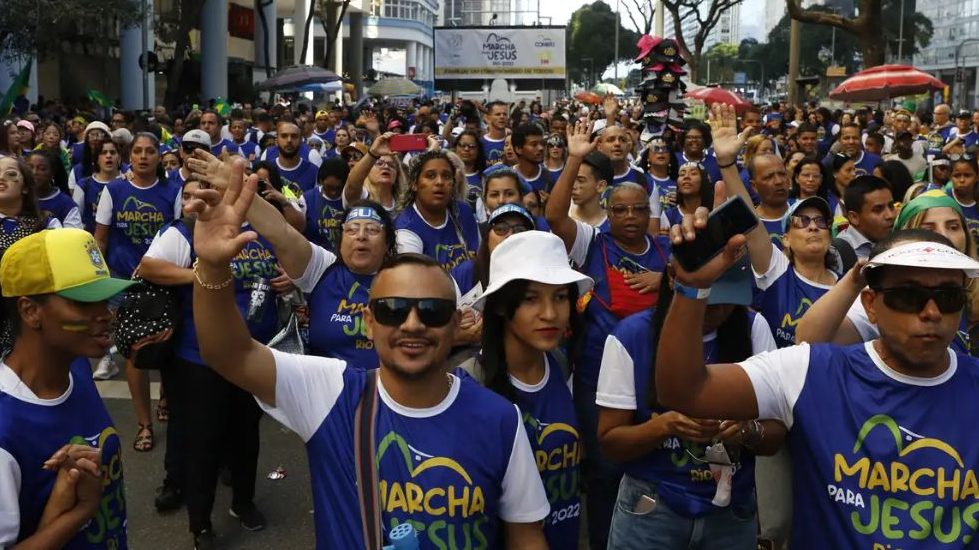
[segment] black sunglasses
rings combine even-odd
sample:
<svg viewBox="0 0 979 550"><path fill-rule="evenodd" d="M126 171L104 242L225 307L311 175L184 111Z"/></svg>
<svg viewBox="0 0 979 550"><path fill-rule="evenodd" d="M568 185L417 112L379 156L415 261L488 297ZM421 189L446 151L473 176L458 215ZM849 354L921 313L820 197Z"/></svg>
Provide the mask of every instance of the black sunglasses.
<svg viewBox="0 0 979 550"><path fill-rule="evenodd" d="M941 313L953 313L962 311L968 299L965 288L957 286L926 287L914 285L887 288L879 287L871 289L883 295L884 304L889 308L902 313L918 313L922 311L929 301L934 301L937 307Z"/></svg>
<svg viewBox="0 0 979 550"><path fill-rule="evenodd" d="M456 309L456 304L454 300L439 298L421 298L385 297L370 300L369 307L375 320L382 325L396 327L402 325L407 319L413 309L417 310L420 321L428 327L442 327L448 324L452 319Z"/></svg>

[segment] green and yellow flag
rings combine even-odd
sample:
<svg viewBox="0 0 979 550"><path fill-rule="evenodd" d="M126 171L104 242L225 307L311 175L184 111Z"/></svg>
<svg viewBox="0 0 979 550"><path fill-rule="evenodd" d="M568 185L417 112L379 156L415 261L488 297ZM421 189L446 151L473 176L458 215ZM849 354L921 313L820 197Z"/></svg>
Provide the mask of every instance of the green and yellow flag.
<svg viewBox="0 0 979 550"><path fill-rule="evenodd" d="M229 116L231 109L231 107L225 99L221 97L218 97L215 99L214 110L223 117Z"/></svg>
<svg viewBox="0 0 979 550"><path fill-rule="evenodd" d="M17 97L24 95L28 92L31 67L33 63L33 59L29 57L24 67L17 76L0 101L0 115L5 115L9 114Z"/></svg>
<svg viewBox="0 0 979 550"><path fill-rule="evenodd" d="M112 101L99 91L92 89L88 89L86 95L89 100L103 108L109 108L113 107Z"/></svg>

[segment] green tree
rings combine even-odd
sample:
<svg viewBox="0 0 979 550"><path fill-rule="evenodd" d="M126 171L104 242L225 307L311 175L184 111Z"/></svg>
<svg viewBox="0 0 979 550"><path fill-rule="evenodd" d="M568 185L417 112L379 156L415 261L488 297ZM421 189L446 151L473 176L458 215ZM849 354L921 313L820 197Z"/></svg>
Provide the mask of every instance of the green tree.
<svg viewBox="0 0 979 550"><path fill-rule="evenodd" d="M673 20L675 37L680 47L685 51L689 66L690 81L696 82L699 80L703 49L708 37L720 21L722 15L736 5L741 4L743 0L662 0L663 7L671 16ZM689 20L696 22L695 31L692 36L685 36L683 30L683 23Z"/></svg>
<svg viewBox="0 0 979 550"><path fill-rule="evenodd" d="M572 80L579 82L596 82L605 68L613 62L615 57L614 32L616 21L616 15L608 5L600 0L583 6L573 13L566 30L568 69ZM635 57L639 34L620 25L619 34L619 60Z"/></svg>
<svg viewBox="0 0 979 550"><path fill-rule="evenodd" d="M736 63L739 53L739 46L728 43L716 43L709 48L704 54L704 58L710 61L710 72L709 77L712 82L729 82L733 81L733 74L736 68Z"/></svg>
<svg viewBox="0 0 979 550"><path fill-rule="evenodd" d="M32 55L41 59L59 51L63 42L80 45L88 52L106 54L111 45L105 40L107 36L116 37L116 24L121 28L137 23L140 16L139 3L133 0L1 0L0 5L0 60Z"/></svg>

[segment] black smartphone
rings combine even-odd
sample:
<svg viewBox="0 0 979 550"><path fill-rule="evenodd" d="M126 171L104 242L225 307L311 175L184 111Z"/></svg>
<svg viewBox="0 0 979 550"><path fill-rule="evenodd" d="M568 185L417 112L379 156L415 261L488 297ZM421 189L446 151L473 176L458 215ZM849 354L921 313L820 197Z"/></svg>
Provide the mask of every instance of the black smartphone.
<svg viewBox="0 0 979 550"><path fill-rule="evenodd" d="M705 228L697 231L696 239L691 242L686 242L674 246L673 253L680 264L686 271L691 272L695 271L704 265L722 251L729 239L735 235L747 233L758 224L757 216L748 204L739 196L735 196L728 199L709 214Z"/></svg>

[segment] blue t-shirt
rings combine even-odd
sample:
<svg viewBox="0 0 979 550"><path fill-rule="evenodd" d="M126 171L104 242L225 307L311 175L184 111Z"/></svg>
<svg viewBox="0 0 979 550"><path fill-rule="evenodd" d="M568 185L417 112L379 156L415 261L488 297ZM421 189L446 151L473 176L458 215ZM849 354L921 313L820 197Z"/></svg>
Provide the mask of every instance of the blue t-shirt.
<svg viewBox="0 0 979 550"><path fill-rule="evenodd" d="M515 166L514 170L517 175L521 185L521 192L525 194L531 191L549 191L553 184L549 178L549 172L545 169L543 164L539 164L537 173L534 177L530 178L525 177Z"/></svg>
<svg viewBox="0 0 979 550"><path fill-rule="evenodd" d="M948 141L951 142L957 137L959 137L967 148L971 147L979 143L979 134L970 129L968 133L960 134L957 128L952 128L948 134Z"/></svg>
<svg viewBox="0 0 979 550"><path fill-rule="evenodd" d="M303 193L306 205L306 225L304 234L309 241L315 243L332 252L337 252L344 209L341 198L331 199L324 197L318 186Z"/></svg>
<svg viewBox="0 0 979 550"><path fill-rule="evenodd" d="M762 223L772 242L780 251L784 248L783 239L784 232L782 227L783 220L782 218L776 219L770 219L758 218Z"/></svg>
<svg viewBox="0 0 979 550"><path fill-rule="evenodd" d="M959 205L966 220L968 228L972 236L973 242L979 242L979 207L975 201L968 205L961 203L950 189L948 193Z"/></svg>
<svg viewBox="0 0 979 550"><path fill-rule="evenodd" d="M83 203L83 207L80 212L85 230L94 233L95 227L95 218L99 200L104 188L110 182L103 182L95 178L95 176L91 176L81 180L76 184L83 192L84 196Z"/></svg>
<svg viewBox="0 0 979 550"><path fill-rule="evenodd" d="M330 128L325 131L321 133L315 130L312 132L315 136L320 138L323 141L332 145L335 143L336 133L336 128Z"/></svg>
<svg viewBox="0 0 979 550"><path fill-rule="evenodd" d="M651 190L648 185L648 181L642 170L630 165L625 173L621 175L614 175L612 184L613 186L628 182L632 182L644 187L647 188L647 195Z"/></svg>
<svg viewBox="0 0 979 550"><path fill-rule="evenodd" d="M276 165L282 181L283 185L289 184L293 184L300 188L305 192L315 188L318 182L317 177L318 171L318 167L307 160L302 160L295 168L289 169L284 168L276 161Z"/></svg>
<svg viewBox="0 0 979 550"><path fill-rule="evenodd" d="M237 149L246 160L250 158L253 154L256 156L255 160L257 160L258 147L257 143L247 140L241 143L231 142L233 146L237 148Z"/></svg>
<svg viewBox="0 0 979 550"><path fill-rule="evenodd" d="M558 169L554 169L546 168L548 175L549 181L552 182L552 186L557 182L564 170L564 165Z"/></svg>
<svg viewBox="0 0 979 550"><path fill-rule="evenodd" d="M435 259L447 272L465 260L474 258L479 245L478 227L471 207L466 202L456 201L458 213L446 212L446 222L439 228L433 227L426 222L414 205L401 212L395 220L395 230L406 230L417 235L422 244L422 253Z"/></svg>
<svg viewBox="0 0 979 550"><path fill-rule="evenodd" d="M488 137L488 135L484 135L480 137L480 144L487 162L487 167L502 162L504 158L504 151L505 139L495 140Z"/></svg>
<svg viewBox="0 0 979 550"><path fill-rule="evenodd" d="M478 171L471 174L465 174L466 181L468 186L476 188L482 191L483 182L482 173Z"/></svg>
<svg viewBox="0 0 979 550"><path fill-rule="evenodd" d="M704 154L704 158L698 161L690 161L683 152L679 152L675 153L676 158L680 166L688 162L699 162L704 168L709 178L711 183L723 180L722 178L718 164L712 152L708 150Z"/></svg>
<svg viewBox="0 0 979 550"><path fill-rule="evenodd" d="M682 224L683 215L678 206L671 206L664 211L663 214L667 222L666 226L661 228L661 230L665 230L672 226Z"/></svg>
<svg viewBox="0 0 979 550"><path fill-rule="evenodd" d="M773 243L772 259L769 271L761 276L755 273L755 280L759 291L756 295L754 307L767 321L779 348L794 345L796 326L799 320L818 299L829 290L832 286L815 283L800 276L789 263L788 259Z"/></svg>
<svg viewBox="0 0 979 550"><path fill-rule="evenodd" d="M66 219L73 211L77 209L77 205L69 195L56 189L53 194L45 198L38 200L40 210L48 212L63 225Z"/></svg>
<svg viewBox="0 0 979 550"><path fill-rule="evenodd" d="M567 384L550 355L544 379L536 385L530 386L511 378L516 398L551 508L544 525L545 537L550 549L578 549L580 511L580 464L582 456L582 444L572 396Z"/></svg>
<svg viewBox="0 0 979 550"><path fill-rule="evenodd" d="M19 514L20 524L19 541L35 533L55 482L56 472L44 470L40 467L56 450L69 443L84 444L101 449L102 465L107 475L96 516L63 547L69 550L93 549L108 550L128 549L127 519L120 438L91 377L91 368L87 358L78 358L71 365L69 390L60 403L26 401L0 390L0 447L13 457L20 469Z"/></svg>
<svg viewBox="0 0 979 550"><path fill-rule="evenodd" d="M845 347L823 344L788 348L757 356L742 363L756 391L760 417L781 419L789 429L787 444L793 459L793 520L790 547L801 550L832 548L887 548L917 550L976 548L979 504L979 486L975 473L979 463L979 440L970 421L979 415L979 361L968 356L949 352L951 362L945 373L933 378L917 378L893 371L881 359L871 342Z"/></svg>
<svg viewBox="0 0 979 550"><path fill-rule="evenodd" d="M676 181L669 177L660 179L650 172L646 174L646 187L649 189L655 189L657 190L661 211L665 211L669 208L676 205Z"/></svg>
<svg viewBox="0 0 979 550"><path fill-rule="evenodd" d="M265 150L262 155L262 160L270 162L275 162L279 155L278 148L276 145L272 145ZM309 156L312 149L305 141L299 143L297 154L305 161L309 163Z"/></svg>
<svg viewBox="0 0 979 550"><path fill-rule="evenodd" d="M307 298L309 314L309 354L340 359L357 368L372 369L380 365L372 340L368 336L362 313L368 306L370 287L374 276L353 273L338 261L328 268Z"/></svg>
<svg viewBox="0 0 979 550"><path fill-rule="evenodd" d="M695 461L690 455L699 458L704 456L707 445L692 442L671 435L655 450L625 464L625 472L632 477L655 484L657 495L676 513L689 517L699 517L720 510L712 502L718 486L711 475L709 465ZM655 415L670 411L665 408L650 409L648 397L652 363L655 352L651 339L654 308L627 317L618 324L606 345L616 339L631 360L635 394L635 422L640 425ZM739 459L735 464L730 506L735 509L746 509L750 514L754 507L754 455L743 448ZM703 338L703 355L706 363L717 362L717 334ZM747 312L744 321L750 327L754 327L755 312Z"/></svg>
<svg viewBox="0 0 979 550"><path fill-rule="evenodd" d="M221 139L218 143L210 147L210 151L213 155L218 156L224 151L226 150L229 154L238 153L239 149L237 145L232 141L228 139Z"/></svg>
<svg viewBox="0 0 979 550"><path fill-rule="evenodd" d="M104 186L100 202L108 196L111 204L111 218L108 223L109 229L107 256L106 260L113 274L120 277L129 278L139 263L156 234L167 224L174 220L175 208L180 189L166 182L158 181L148 188L140 188L123 179L117 179Z"/></svg>
<svg viewBox="0 0 979 550"><path fill-rule="evenodd" d="M475 273L475 261L471 259L462 262L455 267L450 271L450 275L456 283L460 292L463 296L479 283Z"/></svg>

